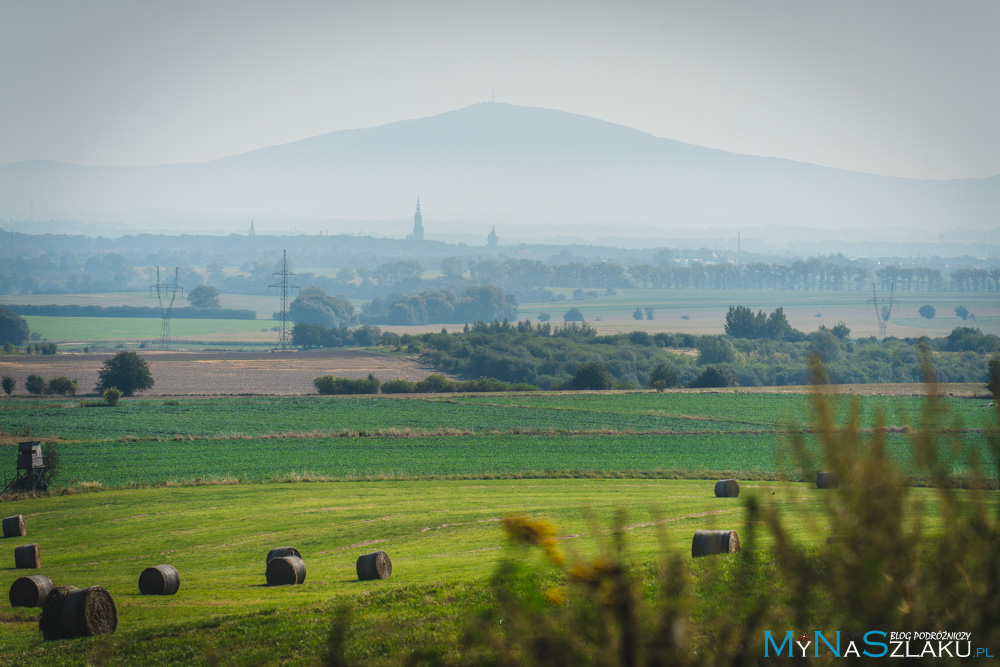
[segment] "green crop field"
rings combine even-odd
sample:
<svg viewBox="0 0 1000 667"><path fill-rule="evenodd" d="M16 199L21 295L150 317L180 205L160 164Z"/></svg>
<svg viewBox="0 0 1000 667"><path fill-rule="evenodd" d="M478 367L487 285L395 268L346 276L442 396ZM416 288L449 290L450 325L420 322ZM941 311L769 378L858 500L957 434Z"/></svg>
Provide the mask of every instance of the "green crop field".
<svg viewBox="0 0 1000 667"><path fill-rule="evenodd" d="M161 320L157 318L102 318L80 317L25 316L31 331L50 341L113 341L136 340L153 341L159 339ZM175 338L195 338L219 334L240 334L258 332L274 325L258 320L210 320L175 318L170 323L171 336Z"/></svg>
<svg viewBox="0 0 1000 667"><path fill-rule="evenodd" d="M38 609L2 607L3 643L0 664L204 664L315 664L323 655L336 605L346 602L355 612L355 629L346 647L353 663L398 663L425 640L451 647L460 641L466 617L488 601L486 582L502 556L510 554L498 519L515 514L550 517L560 528L564 551L593 557L616 508L627 507L629 554L638 563L654 562L661 549L686 553L695 529L743 527L743 498L752 497L783 512L789 534L801 544L821 543L830 532L824 526L822 492L801 483L744 483L740 499L716 499L709 481L633 480L521 480L406 482L357 482L180 487L108 491L3 503L5 514L24 513L29 535L2 541L5 550L27 543L39 544L43 573L59 585L104 585L115 599L120 621L115 635L44 643L37 629ZM276 546L296 546L303 555L308 577L302 586L266 587L264 575L265 554ZM180 591L172 597L139 596L136 582L143 568L169 562L181 573ZM357 557L375 549L385 550L393 560L393 576L386 581L359 582L354 571ZM933 532L942 524L930 489L912 491L925 506L922 522ZM691 563L694 575L714 579L720 563L701 558ZM0 588L7 587L26 571L0 568Z"/></svg>
<svg viewBox="0 0 1000 667"><path fill-rule="evenodd" d="M25 433L59 443L62 480L116 486L196 480L262 481L302 477L335 479L521 476L710 476L722 472L767 476L796 471L786 447L789 429L805 427L813 416L809 398L801 394L637 392L614 394L520 394L417 397L243 397L173 400L125 399L116 408L82 407L78 400L9 399L0 404L0 432L8 434L0 452L14 452L12 443ZM874 427L878 413L884 415L889 453L908 472L912 467L909 430L921 424L921 398L909 396L867 396L860 400L862 427ZM943 397L943 405L963 426L962 441L989 462L984 436L994 417L981 400ZM949 452L945 458L953 473L967 470L966 452ZM844 419L852 401L842 399L834 402L838 419Z"/></svg>

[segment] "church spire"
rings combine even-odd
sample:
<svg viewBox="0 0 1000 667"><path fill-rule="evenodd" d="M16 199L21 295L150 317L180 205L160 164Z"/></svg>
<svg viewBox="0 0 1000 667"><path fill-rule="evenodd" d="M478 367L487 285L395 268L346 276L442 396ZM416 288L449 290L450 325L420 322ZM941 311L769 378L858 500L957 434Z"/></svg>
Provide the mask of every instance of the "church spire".
<svg viewBox="0 0 1000 667"><path fill-rule="evenodd" d="M424 240L424 232L422 224L422 217L419 197L417 198L416 211L414 217L414 223L413 232L410 237L411 239L419 241Z"/></svg>

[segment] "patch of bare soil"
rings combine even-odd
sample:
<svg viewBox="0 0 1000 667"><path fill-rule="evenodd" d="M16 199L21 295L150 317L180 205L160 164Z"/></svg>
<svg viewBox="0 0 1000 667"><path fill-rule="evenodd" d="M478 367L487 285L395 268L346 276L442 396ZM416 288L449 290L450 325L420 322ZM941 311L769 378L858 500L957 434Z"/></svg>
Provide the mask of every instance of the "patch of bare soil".
<svg viewBox="0 0 1000 667"><path fill-rule="evenodd" d="M383 381L391 379L419 380L436 371L414 359L358 350L316 350L303 352L270 353L186 352L142 352L141 356L148 362L156 385L140 395L149 396L266 394L271 395L295 395L315 393L314 378L326 375L354 378L364 378L371 374ZM99 370L110 355L67 355L45 356L0 356L0 374L13 376L17 382L16 395L25 395L24 382L28 375L37 374L47 379L56 376L65 376L77 381L79 394L93 393L97 383Z"/></svg>

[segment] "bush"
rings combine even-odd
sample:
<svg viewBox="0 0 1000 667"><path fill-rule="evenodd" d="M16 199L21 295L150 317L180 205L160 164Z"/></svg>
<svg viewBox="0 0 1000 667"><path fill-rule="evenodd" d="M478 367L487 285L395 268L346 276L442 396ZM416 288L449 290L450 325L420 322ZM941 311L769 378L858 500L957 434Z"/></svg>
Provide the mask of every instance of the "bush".
<svg viewBox="0 0 1000 667"><path fill-rule="evenodd" d="M577 366L574 372L574 376L570 383L571 389L588 390L606 390L614 387L614 379L603 363L597 362L586 362Z"/></svg>
<svg viewBox="0 0 1000 667"><path fill-rule="evenodd" d="M5 375L0 378L0 386L7 395L11 395L16 386L16 380L12 377L7 375Z"/></svg>
<svg viewBox="0 0 1000 667"><path fill-rule="evenodd" d="M415 393L417 390L415 382L410 381L403 379L393 379L383 383L381 387L381 393L387 394Z"/></svg>
<svg viewBox="0 0 1000 667"><path fill-rule="evenodd" d="M443 374L431 374L426 378L416 383L416 391L419 393L443 393L455 391L455 383L448 379Z"/></svg>
<svg viewBox="0 0 1000 667"><path fill-rule="evenodd" d="M648 388L654 389L660 391L666 388L678 385L678 377L674 369L663 362L654 367L650 374L649 379Z"/></svg>
<svg viewBox="0 0 1000 667"><path fill-rule="evenodd" d="M378 394L380 381L371 374L365 379L341 378L328 375L314 379L314 384L319 394L324 395L369 394Z"/></svg>
<svg viewBox="0 0 1000 667"><path fill-rule="evenodd" d="M695 388L717 388L732 387L737 385L737 381L735 375L727 366L719 365L705 367L704 371L688 386Z"/></svg>
<svg viewBox="0 0 1000 667"><path fill-rule="evenodd" d="M64 376L57 376L52 378L45 384L44 393L51 395L55 394L62 395L75 395L77 388L77 382Z"/></svg>
<svg viewBox="0 0 1000 667"><path fill-rule="evenodd" d="M40 375L32 374L25 379L25 388L31 395L39 395L43 393L45 388L45 380Z"/></svg>
<svg viewBox="0 0 1000 667"><path fill-rule="evenodd" d="M108 406L115 407L118 403L123 393L116 387L113 386L108 388L103 392L103 396L108 405Z"/></svg>
<svg viewBox="0 0 1000 667"><path fill-rule="evenodd" d="M0 307L0 343L9 343L13 346L23 345L28 342L30 334L30 330L26 321L18 314L6 308Z"/></svg>
<svg viewBox="0 0 1000 667"><path fill-rule="evenodd" d="M137 391L141 391L153 387L155 382L147 363L135 351L121 351L111 358L105 360L103 366L98 372L99 380L97 389L100 393L111 387L116 387L125 396L132 396Z"/></svg>

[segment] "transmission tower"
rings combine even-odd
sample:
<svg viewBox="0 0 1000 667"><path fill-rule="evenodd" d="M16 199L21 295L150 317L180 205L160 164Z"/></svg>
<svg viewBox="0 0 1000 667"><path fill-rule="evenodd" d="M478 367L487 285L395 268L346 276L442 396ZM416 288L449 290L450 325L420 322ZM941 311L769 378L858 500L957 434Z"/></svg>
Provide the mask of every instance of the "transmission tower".
<svg viewBox="0 0 1000 667"><path fill-rule="evenodd" d="M280 277L280 281L269 286L269 289L276 289L280 290L281 300L281 308L280 313L281 329L278 341L272 351L288 351L291 347L291 340L287 325L288 319L288 297L290 289L299 289L299 285L294 285L289 282L289 278L296 275L288 270L287 257L287 251L283 250L283 256L281 266L281 270L272 274L276 277Z"/></svg>
<svg viewBox="0 0 1000 667"><path fill-rule="evenodd" d="M155 289L161 313L160 349L164 350L168 349L170 334L170 315L178 292L183 292L183 288L178 283L178 276L179 268L175 266L175 273L173 283L162 282L160 275L160 267L157 266L157 279L156 283L150 287L150 297Z"/></svg>
<svg viewBox="0 0 1000 667"><path fill-rule="evenodd" d="M894 298L894 283L892 283L889 298L877 296L874 283L872 283L873 292L873 296L870 302L874 307L879 328L879 342L883 341L886 336L887 323L890 318L893 305L898 302Z"/></svg>

